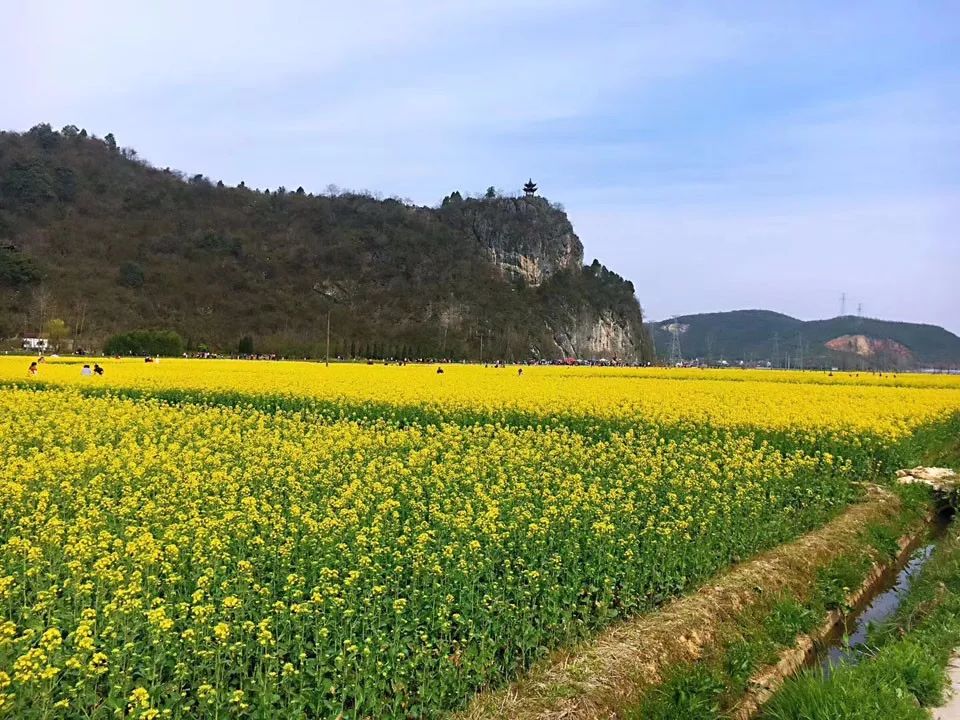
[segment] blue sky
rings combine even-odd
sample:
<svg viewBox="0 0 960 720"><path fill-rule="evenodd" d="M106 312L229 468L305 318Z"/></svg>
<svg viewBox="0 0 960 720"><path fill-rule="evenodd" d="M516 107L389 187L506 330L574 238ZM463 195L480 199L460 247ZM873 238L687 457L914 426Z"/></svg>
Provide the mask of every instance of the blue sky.
<svg viewBox="0 0 960 720"><path fill-rule="evenodd" d="M498 0L328 3L324 2L82 3L0 0L6 21L0 29L0 63L6 69L0 112L0 128L23 130L38 122L73 123L101 136L109 132L153 163L256 187L367 189L432 205L450 191L481 192L490 184L512 193L531 175L546 196L565 205L587 253L632 280L649 317L762 306L807 319L837 315L842 291L869 316L936 323L960 331L960 2L641 2Z"/></svg>

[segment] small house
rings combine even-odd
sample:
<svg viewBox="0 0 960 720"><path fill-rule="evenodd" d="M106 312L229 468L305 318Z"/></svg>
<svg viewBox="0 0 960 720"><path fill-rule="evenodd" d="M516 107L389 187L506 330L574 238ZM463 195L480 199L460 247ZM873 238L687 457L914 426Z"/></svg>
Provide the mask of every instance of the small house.
<svg viewBox="0 0 960 720"><path fill-rule="evenodd" d="M50 347L48 339L35 337L24 337L22 341L22 349L40 352L46 352Z"/></svg>

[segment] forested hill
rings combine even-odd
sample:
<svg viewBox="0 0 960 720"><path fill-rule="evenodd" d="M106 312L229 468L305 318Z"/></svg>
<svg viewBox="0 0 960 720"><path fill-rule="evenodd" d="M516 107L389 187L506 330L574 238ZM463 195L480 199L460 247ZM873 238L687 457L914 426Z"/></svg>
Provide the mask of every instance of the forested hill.
<svg viewBox="0 0 960 720"><path fill-rule="evenodd" d="M652 351L632 284L599 264L583 265L583 247L563 210L538 196L465 198L454 192L433 209L354 193L311 195L302 188L260 191L153 167L137 159L135 151L118 147L112 135L99 140L71 125L58 132L42 124L25 133L0 133L0 336L34 335L52 318L62 319L79 345L97 348L114 332L143 328L176 330L195 348L232 351L243 336L253 337L257 351L316 356L324 342L328 312L334 355L478 358L481 336L486 358L517 359L566 356L647 359Z"/></svg>
<svg viewBox="0 0 960 720"><path fill-rule="evenodd" d="M779 313L762 310L742 310L738 311L678 316L675 321L678 327L682 354L685 359L698 358L715 362L724 359L729 362L770 361L773 365L795 367L802 359L805 366L912 368L920 366L941 367L960 367L960 338L941 327L923 324L887 321L856 316L843 316L825 320L803 321ZM671 339L670 326L674 320L665 320L651 325L657 347L664 356L669 356Z"/></svg>

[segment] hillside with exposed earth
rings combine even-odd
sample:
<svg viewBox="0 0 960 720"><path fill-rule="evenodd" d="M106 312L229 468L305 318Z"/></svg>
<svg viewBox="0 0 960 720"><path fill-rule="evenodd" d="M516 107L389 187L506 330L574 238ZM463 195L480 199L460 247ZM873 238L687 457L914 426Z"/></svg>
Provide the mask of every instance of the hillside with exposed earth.
<svg viewBox="0 0 960 720"><path fill-rule="evenodd" d="M687 315L650 324L660 356L669 357L672 337L670 327L675 324L678 331L682 357L687 360L699 359L711 363L725 362L768 363L776 367L827 367L877 369L960 368L960 338L942 327L924 324L888 321L849 315L824 320L804 321L779 313L763 310L743 310L728 312Z"/></svg>

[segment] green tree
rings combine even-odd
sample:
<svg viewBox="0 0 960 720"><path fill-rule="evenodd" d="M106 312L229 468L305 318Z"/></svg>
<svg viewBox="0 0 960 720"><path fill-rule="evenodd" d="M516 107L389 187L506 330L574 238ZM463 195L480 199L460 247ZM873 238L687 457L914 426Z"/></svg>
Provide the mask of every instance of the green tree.
<svg viewBox="0 0 960 720"><path fill-rule="evenodd" d="M43 149L50 150L56 147L60 139L59 134L51 127L49 123L42 123L35 126L29 130L28 135L32 137Z"/></svg>
<svg viewBox="0 0 960 720"><path fill-rule="evenodd" d="M145 279L145 275L143 270L137 263L131 262L126 262L121 267L119 271L119 283L125 287L134 288L138 288L143 286Z"/></svg>
<svg viewBox="0 0 960 720"><path fill-rule="evenodd" d="M0 286L17 287L35 282L40 279L40 274L30 259L24 255L13 245L0 245Z"/></svg>
<svg viewBox="0 0 960 720"><path fill-rule="evenodd" d="M104 352L109 355L157 355L174 356L183 354L184 344L183 339L175 332L171 330L135 330L125 333L117 334L111 337L105 345Z"/></svg>
<svg viewBox="0 0 960 720"><path fill-rule="evenodd" d="M22 208L29 209L37 207L43 204L57 199L55 182L46 166L42 161L36 159L31 163L15 162L10 165L0 178L0 195L4 196L4 204L14 209Z"/></svg>
<svg viewBox="0 0 960 720"><path fill-rule="evenodd" d="M443 199L441 204L444 208L449 205L459 205L463 203L463 199L461 193L458 191L454 191L448 196Z"/></svg>
<svg viewBox="0 0 960 720"><path fill-rule="evenodd" d="M69 334L69 330L65 322L59 318L53 318L46 323L45 332L50 343L55 350L59 350L62 342Z"/></svg>
<svg viewBox="0 0 960 720"><path fill-rule="evenodd" d="M254 342L251 336L248 335L241 338L238 344L238 353L242 355L250 355L254 354Z"/></svg>

